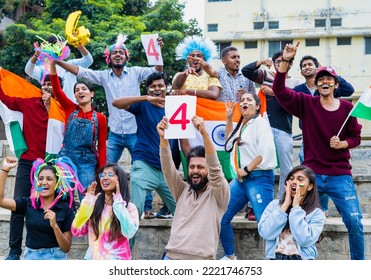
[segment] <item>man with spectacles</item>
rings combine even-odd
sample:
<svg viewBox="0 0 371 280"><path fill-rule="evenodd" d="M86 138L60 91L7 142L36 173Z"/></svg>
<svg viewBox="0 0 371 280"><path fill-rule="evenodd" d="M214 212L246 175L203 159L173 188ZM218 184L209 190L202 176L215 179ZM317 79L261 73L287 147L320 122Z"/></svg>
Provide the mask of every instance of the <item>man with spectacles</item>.
<svg viewBox="0 0 371 280"><path fill-rule="evenodd" d="M292 168L293 143L292 134L292 115L285 110L276 99L272 87L274 77L275 73L284 59L282 55L283 51L279 50L272 55L272 60L267 59L255 61L243 67L242 72L245 77L261 85L260 93L266 101L267 114L272 130L276 147L279 165L279 172L280 176L279 185L276 197L279 198L284 194L285 178ZM286 85L292 89L300 83L300 80L292 78L287 75L286 78ZM288 62L289 70L293 64L293 59ZM275 71L270 70L272 63ZM261 98L262 105L264 103Z"/></svg>

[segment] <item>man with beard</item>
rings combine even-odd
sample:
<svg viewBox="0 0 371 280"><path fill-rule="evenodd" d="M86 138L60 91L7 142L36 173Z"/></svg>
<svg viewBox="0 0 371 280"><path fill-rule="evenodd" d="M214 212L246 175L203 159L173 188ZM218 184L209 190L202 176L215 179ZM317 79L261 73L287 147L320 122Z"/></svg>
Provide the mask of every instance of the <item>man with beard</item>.
<svg viewBox="0 0 371 280"><path fill-rule="evenodd" d="M177 204L177 210L173 218L170 236L166 249L165 260L171 259L180 260L215 259L219 241L220 227L221 219L226 210L229 201L230 193L228 183L222 171L213 142L207 132L203 119L196 116L192 118L193 124L202 136L205 146L196 146L191 149L187 156L188 172L188 180L186 183L175 167L173 163L169 142L169 140L164 138L164 130L168 128L168 120L165 116L157 126L157 131L160 137L160 151L162 171L166 181L174 197Z"/></svg>
<svg viewBox="0 0 371 280"><path fill-rule="evenodd" d="M276 97L283 107L302 121L304 149L305 156L303 164L313 169L315 173L318 192L320 196L327 195L332 199L341 216L344 223L348 230L350 254L351 259L364 259L364 236L363 225L361 221L362 217L356 190L352 177L350 161L350 149L359 145L361 141L361 126L355 117L349 115L353 107L352 102L334 97L334 91L339 85L336 72L330 67L321 67L317 73L314 81L320 96L313 96L295 91L285 86L285 79L290 61L294 58L299 45L299 41L295 46L291 44L286 44L282 57L282 62L277 70L273 86Z"/></svg>
<svg viewBox="0 0 371 280"><path fill-rule="evenodd" d="M79 78L84 78L95 84L102 86L105 92L109 112L108 125L110 129L107 144L107 162L117 163L121 156L125 147L132 154L137 138L137 126L134 115L124 110L119 110L112 105L112 101L123 96L140 96L140 85L142 81L146 80L149 75L154 72L163 70L163 66L159 65L152 67L137 67L139 66L128 67L127 64L129 60L129 52L125 44L126 36L119 33L116 43L108 47L104 52L106 59L106 63L112 68L104 70L93 70L72 65L58 60L57 64L68 71L74 74ZM163 47L162 39L158 37L158 43L161 48Z"/></svg>
<svg viewBox="0 0 371 280"><path fill-rule="evenodd" d="M19 163L17 169L14 190L14 199L22 197L29 197L32 185L30 179L30 174L33 162L38 158L44 158L46 151L47 131L49 116L49 111L51 100L54 96L50 79L50 75L46 75L43 83L41 87L43 97L21 98L11 97L5 94L0 86L0 101L4 103L10 110L22 112L23 116L23 133L28 149L20 155ZM19 260L22 253L22 240L24 221L24 215L13 212L12 211L10 221L9 244L10 250L6 260Z"/></svg>
<svg viewBox="0 0 371 280"><path fill-rule="evenodd" d="M216 71L210 66L209 61L217 57L217 49L215 44L208 38L204 38L197 36L187 37L179 43L176 49L176 59L187 59L188 67L182 72L177 73L173 78L171 95L193 95L204 98L215 100L219 99L219 94L222 87L217 77Z"/></svg>

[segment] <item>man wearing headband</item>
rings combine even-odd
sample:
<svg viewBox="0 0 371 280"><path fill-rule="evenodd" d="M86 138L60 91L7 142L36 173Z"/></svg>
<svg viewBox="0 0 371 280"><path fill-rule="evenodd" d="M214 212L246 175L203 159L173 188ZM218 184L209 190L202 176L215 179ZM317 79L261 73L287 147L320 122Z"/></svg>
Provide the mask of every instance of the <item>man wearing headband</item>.
<svg viewBox="0 0 371 280"><path fill-rule="evenodd" d="M146 80L149 75L154 72L163 70L163 65L158 65L151 67L140 67L136 66L132 67L127 66L130 57L129 52L125 44L126 39L126 35L118 34L116 43L108 47L104 52L106 58L106 62L110 68L105 70L93 70L73 65L60 61L57 62L61 67L74 74L79 78L84 78L95 84L102 86L105 92L109 112L108 125L110 128L107 144L107 162L117 163L121 156L125 147L132 154L137 138L137 126L134 115L124 110L120 110L112 105L112 100L125 96L140 96L140 85L142 81ZM163 41L159 37L157 41L161 49L163 46Z"/></svg>
<svg viewBox="0 0 371 280"><path fill-rule="evenodd" d="M155 72L148 76L146 83L147 87L147 95L139 96L121 97L113 101L113 106L119 109L124 109L130 112L135 116L138 127L138 139L135 145L132 155L132 163L130 175L132 202L136 205L140 218L144 210L145 198L148 193L154 190L158 193L165 204L173 216L175 209L175 201L163 176L161 166L159 151L160 139L156 129L157 125L165 115L165 106L166 84L164 74L160 72ZM170 145L174 146L175 140L170 140ZM133 238L131 244L135 243Z"/></svg>
<svg viewBox="0 0 371 280"><path fill-rule="evenodd" d="M176 49L176 59L187 59L188 67L182 72L177 73L173 78L171 95L192 95L204 98L216 100L219 98L219 94L222 87L217 77L216 71L210 66L209 61L217 57L217 49L215 44L208 38L204 38L197 36L187 37L179 43Z"/></svg>
<svg viewBox="0 0 371 280"><path fill-rule="evenodd" d="M338 76L332 67L321 67L315 77L315 84L320 96L313 96L295 91L285 86L285 79L288 69L289 61L295 57L299 42L295 45L287 44L283 52L282 61L275 76L273 87L276 97L283 107L302 121L304 149L304 165L313 169L315 173L318 192L320 197L327 195L331 198L339 212L348 231L350 255L351 259L365 259L365 245L362 216L356 189L352 177L349 149L356 147L361 143L361 127L356 118L349 115L354 105L348 100L335 98L334 91L339 85ZM321 199L321 206L326 207L323 203Z"/></svg>

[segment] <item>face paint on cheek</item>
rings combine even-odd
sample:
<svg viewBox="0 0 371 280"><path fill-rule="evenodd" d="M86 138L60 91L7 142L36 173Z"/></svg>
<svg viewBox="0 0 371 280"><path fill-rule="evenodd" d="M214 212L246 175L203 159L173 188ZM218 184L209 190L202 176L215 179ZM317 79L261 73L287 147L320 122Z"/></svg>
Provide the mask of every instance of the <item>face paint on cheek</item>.
<svg viewBox="0 0 371 280"><path fill-rule="evenodd" d="M322 82L318 82L317 85L318 86L320 87L324 84Z"/></svg>
<svg viewBox="0 0 371 280"><path fill-rule="evenodd" d="M304 187L304 184L299 184L300 189L301 188Z"/></svg>
<svg viewBox="0 0 371 280"><path fill-rule="evenodd" d="M253 106L253 103L249 103L247 104L249 107Z"/></svg>
<svg viewBox="0 0 371 280"><path fill-rule="evenodd" d="M329 87L334 87L334 83L332 81L330 84L329 82Z"/></svg>
<svg viewBox="0 0 371 280"><path fill-rule="evenodd" d="M161 92L165 92L166 91L165 87L162 87L161 90Z"/></svg>
<svg viewBox="0 0 371 280"><path fill-rule="evenodd" d="M151 88L149 90L150 93L153 93L155 90Z"/></svg>

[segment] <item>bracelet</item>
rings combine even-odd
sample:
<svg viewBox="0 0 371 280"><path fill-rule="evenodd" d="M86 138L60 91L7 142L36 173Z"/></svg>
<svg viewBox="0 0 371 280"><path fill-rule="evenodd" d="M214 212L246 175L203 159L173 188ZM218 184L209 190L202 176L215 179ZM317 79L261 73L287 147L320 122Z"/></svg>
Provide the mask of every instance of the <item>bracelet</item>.
<svg viewBox="0 0 371 280"><path fill-rule="evenodd" d="M282 61L285 62L290 63L290 60L287 60L282 57Z"/></svg>
<svg viewBox="0 0 371 280"><path fill-rule="evenodd" d="M194 89L194 95L197 96L197 91L198 90Z"/></svg>
<svg viewBox="0 0 371 280"><path fill-rule="evenodd" d="M34 54L33 56L36 58L38 58L38 55Z"/></svg>
<svg viewBox="0 0 371 280"><path fill-rule="evenodd" d="M6 170L2 168L1 171L8 173L9 173L9 170Z"/></svg>
<svg viewBox="0 0 371 280"><path fill-rule="evenodd" d="M248 166L246 166L245 165L244 170L247 174L246 176L249 175L250 171L248 170Z"/></svg>

